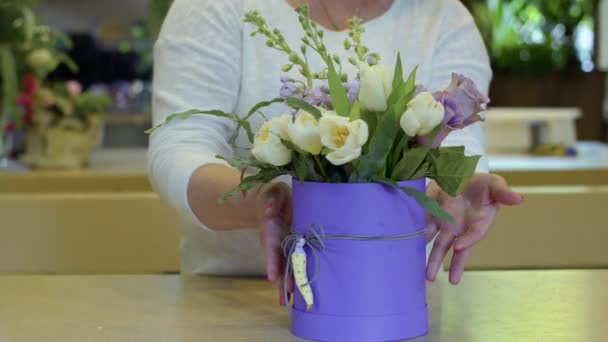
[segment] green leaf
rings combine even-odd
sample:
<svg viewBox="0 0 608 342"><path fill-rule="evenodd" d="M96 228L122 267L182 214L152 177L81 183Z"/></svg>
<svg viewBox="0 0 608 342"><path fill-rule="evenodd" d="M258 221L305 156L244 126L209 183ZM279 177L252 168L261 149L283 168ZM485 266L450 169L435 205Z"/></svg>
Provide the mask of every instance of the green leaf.
<svg viewBox="0 0 608 342"><path fill-rule="evenodd" d="M452 196L457 196L462 192L474 173L478 162L481 156L465 156L464 153L438 150L431 154L431 160L432 164L430 178L434 179L442 190Z"/></svg>
<svg viewBox="0 0 608 342"><path fill-rule="evenodd" d="M361 119L365 121L367 124L370 135L375 132L378 122L379 115L377 112L373 112L365 110L361 112ZM368 142L364 147L363 154L366 154L367 148L368 147L370 143Z"/></svg>
<svg viewBox="0 0 608 342"><path fill-rule="evenodd" d="M236 143L236 140L241 127L245 130L247 137L249 142L253 144L255 134L254 134L250 124L247 120L248 119L239 119L237 122L237 127L235 128L235 132L233 136L229 142L233 145Z"/></svg>
<svg viewBox="0 0 608 342"><path fill-rule="evenodd" d="M392 112L393 108L391 106L387 113L382 117L378 123L374 133L370 140L366 153L361 156L361 160L358 166L352 174L350 180L352 182L359 182L364 181L381 172L385 167L386 162L399 127L396 115Z"/></svg>
<svg viewBox="0 0 608 342"><path fill-rule="evenodd" d="M427 160L424 161L415 172L411 177L411 179L416 179L424 177L428 177L430 171L431 163L428 159L430 159L427 157Z"/></svg>
<svg viewBox="0 0 608 342"><path fill-rule="evenodd" d="M408 92L411 88L412 89L415 91L416 87L416 79L417 73L419 66L417 65L412 71L409 76L406 82L405 83L405 87Z"/></svg>
<svg viewBox="0 0 608 342"><path fill-rule="evenodd" d="M391 162L389 165L389 169L391 175L392 174L397 164L400 160L409 141L412 138L408 136L403 132L398 132L398 136L401 136L398 139L398 143L394 146L391 157L390 156Z"/></svg>
<svg viewBox="0 0 608 342"><path fill-rule="evenodd" d="M252 107L248 113L246 118L248 118L257 112L261 109L269 106L276 103L281 103L286 101L282 98L275 98L275 99L268 101L263 101L258 103L254 106Z"/></svg>
<svg viewBox="0 0 608 342"><path fill-rule="evenodd" d="M324 181L324 177L317 172L315 168L315 162L312 156L308 154L294 154L293 164L295 169L295 176L298 180L303 181L312 181L319 182Z"/></svg>
<svg viewBox="0 0 608 342"><path fill-rule="evenodd" d="M444 221L450 222L454 222L454 218L447 213L447 212L443 210L437 201L429 197L426 193L410 187L401 186L395 181L387 179L375 179L376 182L384 184L401 190L407 195L415 199L417 203L427 210L428 213L437 218Z"/></svg>
<svg viewBox="0 0 608 342"><path fill-rule="evenodd" d="M305 151L300 148L292 142L288 140L282 139L281 140L282 144L288 149L301 154L306 154L309 153Z"/></svg>
<svg viewBox="0 0 608 342"><path fill-rule="evenodd" d="M222 204L226 202L229 198L240 192L244 195L249 191L254 189L264 184L268 183L274 179L280 176L289 173L285 170L276 168L266 168L260 170L257 174L249 176L243 178L239 186L222 195L218 200L219 203Z"/></svg>
<svg viewBox="0 0 608 342"><path fill-rule="evenodd" d="M321 115L322 115L320 109L300 99L292 97L289 97L287 100L288 105L293 108L299 110L303 110L309 113L314 116L317 120L320 119Z"/></svg>
<svg viewBox="0 0 608 342"><path fill-rule="evenodd" d="M243 170L251 167L258 168L267 168L269 165L259 161L253 157L248 158L240 157L228 158L220 155L216 155L216 158L226 161L229 165L239 170Z"/></svg>
<svg viewBox="0 0 608 342"><path fill-rule="evenodd" d="M392 87L392 91L387 101L388 104L391 104L395 102L399 95L399 89L403 87L404 82L403 75L403 70L401 58L400 53L398 53L397 60L394 72Z"/></svg>
<svg viewBox="0 0 608 342"><path fill-rule="evenodd" d="M348 175L346 170L344 166L335 166L327 162L325 172L327 176L327 182L338 183L344 183L348 182ZM354 165L358 162L358 158L351 163Z"/></svg>
<svg viewBox="0 0 608 342"><path fill-rule="evenodd" d="M347 94L347 92L342 82L341 77L337 73L332 62L329 58L327 61L328 69L328 77L329 89L332 103L335 109L337 114L341 116L350 116L350 103Z"/></svg>
<svg viewBox="0 0 608 342"><path fill-rule="evenodd" d="M150 134L159 128L165 125L174 120L181 120L186 119L192 116L202 114L228 118L237 123L239 119L234 114L228 113L218 110L203 110L194 109L179 113L175 113L168 116L164 122L144 132L147 134Z"/></svg>
<svg viewBox="0 0 608 342"><path fill-rule="evenodd" d="M416 173L416 172L425 161L429 152L429 147L419 147L410 150L404 153L403 157L397 164L394 170L391 178L396 181L410 180Z"/></svg>
<svg viewBox="0 0 608 342"><path fill-rule="evenodd" d="M432 152L434 155L438 155L442 153L457 153L463 155L465 154L465 147L463 146L450 146L446 147L441 147L433 149Z"/></svg>
<svg viewBox="0 0 608 342"><path fill-rule="evenodd" d="M416 67L412 72L407 82L402 85L401 97L395 103L391 104L385 113L379 117L379 121L370 140L366 153L361 158L361 162L351 175L350 182L358 182L367 180L374 176L384 176L382 170L386 170L387 160L400 129L399 121L407 106L413 97L415 92L415 81Z"/></svg>
<svg viewBox="0 0 608 342"><path fill-rule="evenodd" d="M79 68L78 66L70 56L64 53L58 53L57 56L58 60L62 63L73 73L74 73L78 72Z"/></svg>
<svg viewBox="0 0 608 342"><path fill-rule="evenodd" d="M433 216L441 220L448 222L454 222L454 218L452 216L442 209L438 202L432 198L428 197L425 193L413 188L400 186L399 188L403 191L408 195L412 197L424 208Z"/></svg>

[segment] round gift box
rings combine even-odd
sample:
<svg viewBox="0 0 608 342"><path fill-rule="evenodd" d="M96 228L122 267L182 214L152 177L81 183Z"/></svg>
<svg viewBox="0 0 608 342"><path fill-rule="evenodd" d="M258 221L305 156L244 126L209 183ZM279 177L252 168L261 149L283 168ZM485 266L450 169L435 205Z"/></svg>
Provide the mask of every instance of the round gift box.
<svg viewBox="0 0 608 342"><path fill-rule="evenodd" d="M314 255L309 246L305 247L308 259L307 270L310 279L316 279L311 284L314 297L314 306L307 312L305 302L296 288L291 312L292 333L301 338L318 341L345 342L365 342L398 341L426 334L428 327L425 269L426 255L426 238L423 234L413 238L401 240L380 240L370 241L325 239L325 249ZM426 227L426 212L414 199L397 189L377 183L325 183L303 182L293 180L293 225L295 230L304 233L312 226L322 227L325 235L394 236L417 232ZM425 178L398 183L425 192Z"/></svg>

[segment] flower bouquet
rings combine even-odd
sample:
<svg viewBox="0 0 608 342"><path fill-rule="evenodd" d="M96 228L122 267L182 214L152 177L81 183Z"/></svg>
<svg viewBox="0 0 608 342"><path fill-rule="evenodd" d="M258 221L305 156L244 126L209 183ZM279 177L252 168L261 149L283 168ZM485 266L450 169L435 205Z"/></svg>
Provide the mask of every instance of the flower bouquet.
<svg viewBox="0 0 608 342"><path fill-rule="evenodd" d="M26 152L22 159L27 164L36 168L73 169L81 168L87 164L90 156L100 139L103 123L103 115L111 101L108 95L83 92L80 84L75 81L62 82L51 86L38 86L36 79L30 79L31 84L27 88L33 89L31 101L26 107L30 107L24 118L27 133L26 142Z"/></svg>
<svg viewBox="0 0 608 342"><path fill-rule="evenodd" d="M342 72L344 63L338 55L330 54L324 43L324 31L310 18L307 6L297 10L304 33L299 51L293 49L278 29L270 28L257 11L246 13L245 20L256 28L251 34L263 36L268 47L286 53L288 62L282 68L283 72L298 71L300 78L283 77L279 97L256 105L245 115L214 110L193 110L168 116L166 121L149 132L173 121L199 114L222 117L237 124L230 142L234 144L239 131L243 130L252 144L251 157L221 158L243 171L240 185L220 200L239 192L246 192L286 174L293 176L293 218L291 234L284 241L287 277L293 276L296 289L291 309L293 334L307 339L329 341L377 341L400 340L425 334L427 330L425 263L425 232L427 212L443 220L453 220L426 192L426 179L433 179L444 191L453 196L459 195L474 172L480 156L465 156L464 147L440 147L440 143L450 132L481 120L480 113L489 100L478 91L472 81L456 74L447 89L432 94L416 83L416 68L406 78L399 55L393 71L381 63L381 57L362 43L364 28L360 19L351 18L349 35L344 42L344 48L353 54L348 60L359 71L354 76ZM267 120L256 133L248 120L255 115L263 115L264 107L286 103L286 114ZM324 70L311 70L306 58L309 51L318 54L324 62Z"/></svg>

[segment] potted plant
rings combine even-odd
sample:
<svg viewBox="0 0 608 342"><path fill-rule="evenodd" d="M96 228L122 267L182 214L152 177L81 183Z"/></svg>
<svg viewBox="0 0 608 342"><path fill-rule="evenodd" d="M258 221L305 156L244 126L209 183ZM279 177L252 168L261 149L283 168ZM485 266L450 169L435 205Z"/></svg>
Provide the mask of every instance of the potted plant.
<svg viewBox="0 0 608 342"><path fill-rule="evenodd" d="M76 70L75 64L62 50L71 46L70 40L64 35L45 26L37 24L35 17L30 7L35 1L27 0L1 0L0 5L0 129L0 161L0 168L16 168L16 163L10 159L13 148L14 137L23 129L23 122L27 123L30 119L32 114L34 94L38 83L45 78L62 63L68 66L71 70Z"/></svg>
<svg viewBox="0 0 608 342"><path fill-rule="evenodd" d="M69 169L80 168L87 165L91 154L99 142L103 125L104 114L111 101L108 95L89 92L83 92L80 84L75 81L67 81L48 86L41 86L35 95L33 115L26 125L27 138L26 153L21 159L31 167L38 168Z"/></svg>

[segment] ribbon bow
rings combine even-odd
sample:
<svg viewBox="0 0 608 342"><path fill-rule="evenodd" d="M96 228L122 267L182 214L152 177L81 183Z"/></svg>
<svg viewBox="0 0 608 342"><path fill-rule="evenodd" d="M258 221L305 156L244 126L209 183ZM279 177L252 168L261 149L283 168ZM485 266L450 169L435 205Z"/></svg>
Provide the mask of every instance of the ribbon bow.
<svg viewBox="0 0 608 342"><path fill-rule="evenodd" d="M310 285L316 281L320 264L319 253L325 249L325 240L329 239L338 240L373 241L395 241L412 239L424 235L427 229L422 229L412 232L398 235L382 236L352 235L326 235L322 225L318 224L313 224L303 233L292 228L289 235L283 240L282 247L286 259L283 288L285 304L289 304L287 292L290 278L293 274L297 287L301 294L307 305L308 310L312 307L314 300L312 290ZM308 280L307 269L307 255L304 249L305 245L309 247L314 258L315 264L315 272L311 280Z"/></svg>

